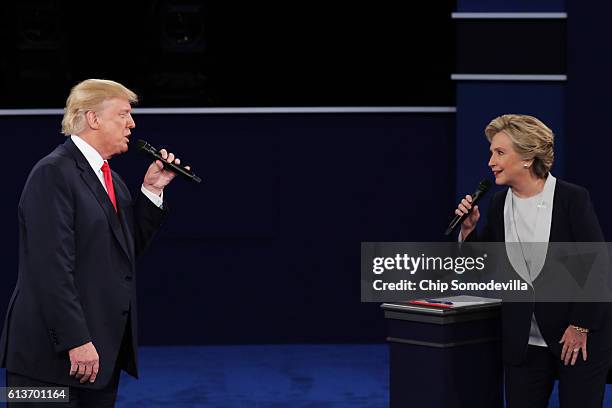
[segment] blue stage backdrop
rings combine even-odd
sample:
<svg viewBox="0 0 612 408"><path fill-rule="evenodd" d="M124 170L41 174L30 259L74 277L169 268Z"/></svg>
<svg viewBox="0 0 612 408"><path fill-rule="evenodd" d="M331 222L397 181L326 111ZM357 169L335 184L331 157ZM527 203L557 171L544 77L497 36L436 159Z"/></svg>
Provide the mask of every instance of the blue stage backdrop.
<svg viewBox="0 0 612 408"><path fill-rule="evenodd" d="M610 116L610 97L612 90L612 59L607 45L603 45L602 39L611 37L612 29L608 18L612 10L612 4L604 2L568 0L568 41L567 128L568 172L576 182L588 188L607 240L612 240L612 215L610 211L611 194L610 189L610 152L612 148L612 141L609 124L607 120Z"/></svg>
<svg viewBox="0 0 612 408"><path fill-rule="evenodd" d="M442 235L454 207L455 153L453 114L275 115L250 115L136 116L137 127L132 138L143 138L158 147L170 146L205 180L198 186L178 180L164 193L172 213L161 233L139 265L138 282L142 344L185 344L384 341L385 326L377 304L360 304L359 254L361 241L438 241L444 239ZM17 274L17 204L23 184L33 164L65 139L59 133L60 116L2 117L0 127L5 137L5 169L11 169L6 177L0 207L5 215L5 229L0 250L3 259L0 314L4 314ZM111 164L137 192L148 161L143 157L129 153L111 160Z"/></svg>

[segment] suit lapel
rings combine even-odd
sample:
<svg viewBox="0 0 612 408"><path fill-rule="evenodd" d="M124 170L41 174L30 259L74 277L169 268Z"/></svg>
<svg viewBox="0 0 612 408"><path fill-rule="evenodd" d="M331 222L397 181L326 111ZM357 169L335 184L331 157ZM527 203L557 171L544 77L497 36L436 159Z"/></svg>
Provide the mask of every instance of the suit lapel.
<svg viewBox="0 0 612 408"><path fill-rule="evenodd" d="M127 243L130 255L135 253L134 242L130 227L127 218L130 215L125 211L131 211L130 205L131 203L129 192L117 174L113 170L113 178L118 208L119 208L118 217L121 223L122 230Z"/></svg>
<svg viewBox="0 0 612 408"><path fill-rule="evenodd" d="M130 231L126 218L126 214L120 210L118 219L119 218L121 222L122 231L124 231L124 236L128 236L128 231ZM133 240L127 240L127 244L129 247L129 253L135 253L134 244Z"/></svg>
<svg viewBox="0 0 612 408"><path fill-rule="evenodd" d="M113 234L128 258L132 262L127 242L120 223L119 218L105 189L89 164L83 155L69 137L64 145L76 160L77 166L81 171L81 176L103 210L111 227Z"/></svg>

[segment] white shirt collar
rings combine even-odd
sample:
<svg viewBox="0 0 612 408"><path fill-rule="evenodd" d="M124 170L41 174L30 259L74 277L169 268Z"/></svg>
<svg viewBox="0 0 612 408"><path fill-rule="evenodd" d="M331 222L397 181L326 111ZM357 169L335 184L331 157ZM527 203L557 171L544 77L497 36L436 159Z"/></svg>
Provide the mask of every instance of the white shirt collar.
<svg viewBox="0 0 612 408"><path fill-rule="evenodd" d="M556 179L549 173L543 189L542 194L538 200L539 202L536 207L536 222L534 226L534 234L533 239L528 242L531 251L531 270L527 269L526 262L522 250L522 246L525 242L521 243L516 228L517 224L514 215L512 196L512 192L510 187L507 192L504 208L504 223L506 252L511 263L518 275L531 285L543 268L546 258L548 246L543 244L549 242L552 222L552 217Z"/></svg>
<svg viewBox="0 0 612 408"><path fill-rule="evenodd" d="M93 147L80 137L76 135L72 134L70 137L77 147L85 157L94 171L96 173L100 171L104 163L104 159L102 157Z"/></svg>

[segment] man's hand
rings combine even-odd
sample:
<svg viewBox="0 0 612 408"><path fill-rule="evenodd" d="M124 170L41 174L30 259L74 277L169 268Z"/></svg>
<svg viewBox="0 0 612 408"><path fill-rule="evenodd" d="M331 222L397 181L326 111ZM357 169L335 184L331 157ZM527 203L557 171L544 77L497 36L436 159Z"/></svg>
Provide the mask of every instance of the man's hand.
<svg viewBox="0 0 612 408"><path fill-rule="evenodd" d="M80 380L80 383L84 383L88 380L92 384L95 380L99 371L99 356L92 342L88 342L88 343L72 349L68 352L71 364L70 375Z"/></svg>
<svg viewBox="0 0 612 408"><path fill-rule="evenodd" d="M559 343L563 343L561 355L561 359L566 366L571 363L572 367L576 362L580 351L582 351L583 360L587 361L587 334L578 331L570 325L565 331Z"/></svg>
<svg viewBox="0 0 612 408"><path fill-rule="evenodd" d="M144 177L143 186L149 191L159 196L163 190L165 186L169 184L176 175L174 172L164 169L162 161L156 159L149 167ZM168 153L165 149L161 149L159 152L164 159L169 163L173 163L180 166L180 159L176 158L173 153ZM186 166L186 170L190 170L190 166Z"/></svg>

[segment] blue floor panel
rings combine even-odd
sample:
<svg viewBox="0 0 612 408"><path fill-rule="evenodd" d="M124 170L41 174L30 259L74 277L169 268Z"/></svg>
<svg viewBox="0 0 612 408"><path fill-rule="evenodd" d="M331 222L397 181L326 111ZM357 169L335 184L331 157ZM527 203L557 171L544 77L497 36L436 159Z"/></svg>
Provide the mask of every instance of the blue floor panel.
<svg viewBox="0 0 612 408"><path fill-rule="evenodd" d="M192 407L198 406L219 407L383 407L388 405L388 353L385 345L266 345L260 346L156 347L142 347L140 353L141 378L137 381L128 376L123 376L118 401L118 407L148 407L159 406Z"/></svg>
<svg viewBox="0 0 612 408"><path fill-rule="evenodd" d="M247 346L153 347L141 347L139 355L140 363L140 380L122 374L117 403L117 407L169 407L184 408L195 407L228 408L238 407L269 408L339 408L343 407L360 408L376 408L389 407L388 359L387 345L253 345ZM612 385L606 391L605 407L612 407ZM549 408L559 408L557 392L555 386ZM0 384L4 384L4 370L0 370Z"/></svg>

